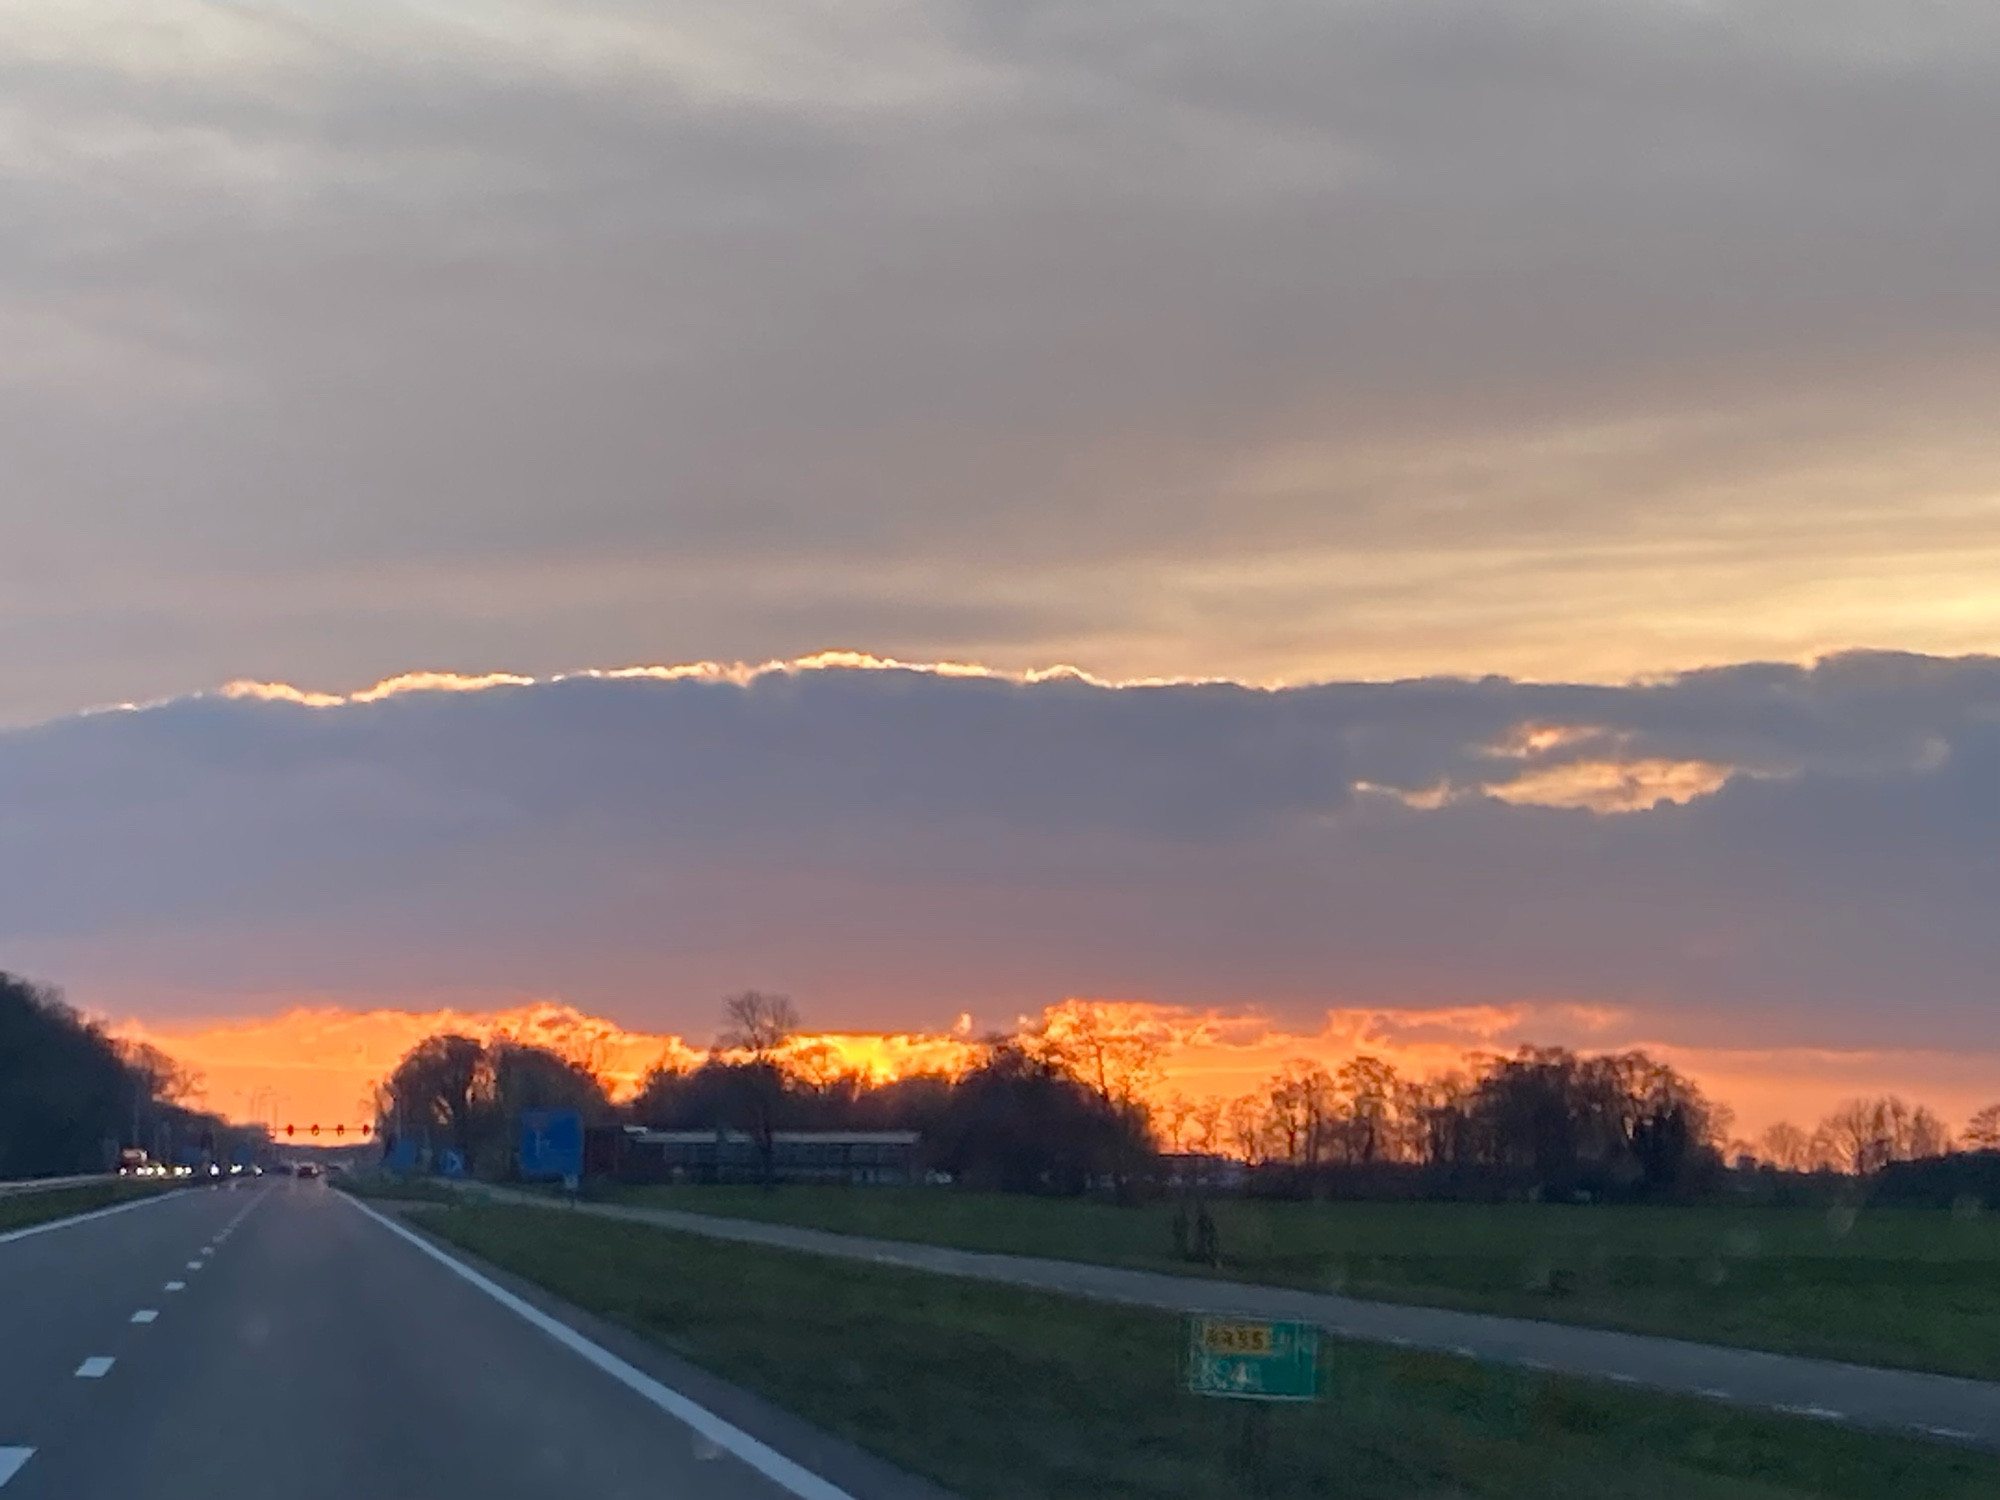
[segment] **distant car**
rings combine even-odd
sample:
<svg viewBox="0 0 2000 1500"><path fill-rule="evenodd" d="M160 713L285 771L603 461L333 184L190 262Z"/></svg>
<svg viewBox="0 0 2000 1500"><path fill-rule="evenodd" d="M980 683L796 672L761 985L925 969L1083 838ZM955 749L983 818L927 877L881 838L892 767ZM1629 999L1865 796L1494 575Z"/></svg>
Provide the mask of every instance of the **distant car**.
<svg viewBox="0 0 2000 1500"><path fill-rule="evenodd" d="M320 1166L314 1163L300 1163L296 1169L296 1176L303 1179L310 1178L318 1178L323 1174Z"/></svg>

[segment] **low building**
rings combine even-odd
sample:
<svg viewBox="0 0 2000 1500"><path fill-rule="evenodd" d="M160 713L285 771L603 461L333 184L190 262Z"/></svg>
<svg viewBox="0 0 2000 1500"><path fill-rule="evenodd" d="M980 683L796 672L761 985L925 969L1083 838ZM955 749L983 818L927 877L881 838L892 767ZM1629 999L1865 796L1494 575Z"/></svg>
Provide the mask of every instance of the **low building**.
<svg viewBox="0 0 2000 1500"><path fill-rule="evenodd" d="M913 1131L778 1131L772 1136L770 1174L776 1181L835 1183L859 1185L900 1185L919 1181L920 1134ZM755 1136L736 1130L657 1130L627 1127L620 1175L637 1180L719 1183L764 1181L766 1168Z"/></svg>
<svg viewBox="0 0 2000 1500"><path fill-rule="evenodd" d="M1162 1153L1161 1160L1169 1186L1182 1189L1234 1191L1241 1188L1247 1179L1247 1170L1244 1162L1239 1159L1212 1153Z"/></svg>

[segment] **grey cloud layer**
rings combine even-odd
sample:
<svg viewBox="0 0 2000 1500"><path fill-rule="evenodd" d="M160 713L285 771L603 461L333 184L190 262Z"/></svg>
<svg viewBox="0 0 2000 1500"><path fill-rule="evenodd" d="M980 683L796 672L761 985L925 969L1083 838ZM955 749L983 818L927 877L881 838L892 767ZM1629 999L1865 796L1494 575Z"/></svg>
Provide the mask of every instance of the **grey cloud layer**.
<svg viewBox="0 0 2000 1500"><path fill-rule="evenodd" d="M700 1027L721 990L752 983L793 989L825 1024L938 1024L965 1008L998 1020L1070 993L1254 1007L1305 1020L1328 1006L1570 1001L1629 1009L1642 1033L1691 1042L1993 1045L2000 827L2000 662L1873 655L1705 672L1638 689L1439 680L1262 691L1220 684L1114 689L1073 678L1026 683L901 671L770 671L744 682L574 679L471 693L409 693L331 708L203 697L0 735L0 962L70 978L82 998L121 1009L215 1011L275 994L389 1001L556 992L633 1024ZM1745 768L1715 795L1626 815L1505 805L1477 789L1608 750L1632 760L1693 758ZM1526 727L1602 731L1525 757L1503 748ZM1430 811L1356 785L1424 791L1445 783L1459 794Z"/></svg>
<svg viewBox="0 0 2000 1500"><path fill-rule="evenodd" d="M784 656L839 644L917 656L1271 678L1494 667L1558 677L1878 640L1960 648L1991 641L1990 578L1999 559L1991 269L2000 234L1986 155L2000 128L2000 24L1978 7L1824 3L1411 3L851 7L515 3L76 7L38 0L0 20L0 207L15 230L0 251L0 720L179 691L240 675L360 683L416 664L548 670L592 661Z"/></svg>

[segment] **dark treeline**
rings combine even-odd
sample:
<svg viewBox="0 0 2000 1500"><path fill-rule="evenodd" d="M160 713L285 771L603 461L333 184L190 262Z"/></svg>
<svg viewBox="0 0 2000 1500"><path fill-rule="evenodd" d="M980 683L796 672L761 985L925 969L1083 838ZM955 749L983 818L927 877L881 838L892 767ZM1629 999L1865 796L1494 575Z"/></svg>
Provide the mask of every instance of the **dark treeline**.
<svg viewBox="0 0 2000 1500"><path fill-rule="evenodd" d="M1266 1094L1231 1104L1223 1120L1230 1148L1255 1165L1257 1186L1271 1192L1330 1192L1372 1196L1518 1196L1562 1198L1672 1198L1698 1195L1713 1187L1722 1174L1729 1116L1680 1073L1640 1052L1586 1056L1561 1048L1527 1047L1510 1056L1476 1056L1465 1069L1418 1081L1404 1080L1382 1059L1360 1056L1334 1073L1297 1063L1272 1082Z"/></svg>
<svg viewBox="0 0 2000 1500"><path fill-rule="evenodd" d="M985 1039L962 1070L881 1079L840 1065L829 1049L800 1040L798 1016L787 999L750 992L725 1002L727 1026L706 1058L690 1065L656 1065L631 1101L615 1107L586 1063L521 1043L434 1036L413 1049L382 1088L377 1111L386 1137L417 1130L429 1144L455 1146L474 1172L508 1172L521 1108L573 1105L592 1123L623 1122L664 1129L739 1129L766 1151L777 1131L912 1129L923 1135L923 1166L969 1186L1024 1192L1144 1191L1224 1177L1253 1191L1287 1195L1684 1197L1706 1190L1722 1172L1727 1115L1675 1070L1638 1053L1591 1057L1548 1048L1474 1059L1469 1070L1413 1083L1378 1058L1359 1057L1332 1074L1302 1063L1287 1068L1263 1093L1230 1102L1148 1104L1160 1043L1075 1010L1057 1028Z"/></svg>
<svg viewBox="0 0 2000 1500"><path fill-rule="evenodd" d="M1333 1071L1293 1062L1261 1091L1232 1100L1158 1099L1160 1039L1082 1007L1035 1031L985 1038L960 1069L883 1079L841 1064L834 1050L803 1037L790 1001L752 991L725 1001L725 1028L706 1058L655 1066L631 1100L615 1105L591 1062L516 1040L434 1035L411 1050L376 1091L377 1122L385 1143L407 1135L434 1149L455 1148L479 1175L509 1174L524 1108L576 1107L589 1124L745 1131L765 1152L777 1131L910 1129L923 1136L923 1167L970 1186L1028 1193L1139 1192L1218 1181L1273 1195L1676 1199L1708 1194L1725 1180L1725 1163L1795 1179L1864 1177L1911 1202L2000 1196L2000 1104L1974 1115L1959 1144L1932 1112L1891 1097L1843 1103L1810 1134L1780 1123L1754 1143L1728 1139L1730 1115L1677 1071L1639 1052L1587 1056L1558 1048L1524 1048L1510 1056L1472 1056L1462 1070L1410 1081L1381 1059L1361 1055ZM194 1106L197 1082L158 1049L111 1038L46 987L0 972L0 1178L102 1170L133 1145L164 1161L217 1159L266 1144L260 1127L233 1127Z"/></svg>
<svg viewBox="0 0 2000 1500"><path fill-rule="evenodd" d="M191 1106L196 1080L155 1047L116 1041L71 1008L56 990L0 971L0 1179L73 1174L110 1169L122 1147L139 1147L156 1159L197 1158L203 1150L222 1156L247 1140L245 1132Z"/></svg>
<svg viewBox="0 0 2000 1500"><path fill-rule="evenodd" d="M1540 1046L1469 1058L1461 1069L1414 1081L1380 1058L1360 1055L1332 1072L1302 1061L1287 1065L1263 1090L1231 1100L1158 1099L1160 1038L1082 1007L1035 1031L984 1039L961 1069L884 1079L842 1065L833 1049L799 1035L799 1016L786 998L750 992L725 1001L725 1028L704 1059L656 1065L632 1099L615 1105L588 1062L515 1041L436 1036L414 1048L378 1093L378 1118L386 1140L413 1131L431 1146L455 1146L474 1172L509 1173L521 1108L573 1105L592 1123L745 1132L769 1155L778 1131L914 1129L923 1137L923 1167L969 1186L1021 1192L1129 1194L1218 1185L1273 1196L1677 1201L1742 1187L1745 1165L1797 1179L1867 1177L1951 1150L1952 1138L1928 1111L1892 1098L1843 1104L1807 1139L1813 1149L1794 1162L1730 1137L1731 1113L1670 1066L1637 1051L1594 1055ZM1968 1126L1968 1144L2000 1145L2000 1107Z"/></svg>
<svg viewBox="0 0 2000 1500"><path fill-rule="evenodd" d="M825 1048L792 1048L799 1017L785 997L748 992L725 1001L728 1026L711 1055L694 1068L655 1067L630 1107L633 1122L667 1129L724 1126L747 1131L767 1152L773 1131L914 1129L923 1135L926 1166L967 1185L1006 1191L1076 1193L1098 1183L1124 1187L1143 1174L1154 1156L1145 1107L1108 1077L1090 1079L1083 1055L1059 1037L989 1037L974 1065L954 1074L919 1074L884 1081L858 1070L839 1068Z"/></svg>
<svg viewBox="0 0 2000 1500"><path fill-rule="evenodd" d="M439 1034L425 1039L405 1054L394 1071L375 1090L376 1129L386 1152L406 1135L432 1151L457 1150L470 1172L485 1176L507 1176L512 1170L520 1114L525 1109L574 1108L581 1112L588 1126L608 1123L618 1118L599 1079L584 1062L568 1059L545 1048L501 1038L489 1043L465 1035Z"/></svg>
<svg viewBox="0 0 2000 1500"><path fill-rule="evenodd" d="M916 1130L923 1136L925 1165L967 1185L1002 1191L1068 1193L1142 1179L1156 1159L1144 1110L1099 1094L1056 1057L1018 1038L992 1038L978 1062L956 1075L929 1072L877 1083L863 1074L802 1075L773 1062L712 1056L691 1069L655 1069L629 1110L633 1122L663 1129L735 1128L761 1139L778 1130Z"/></svg>
<svg viewBox="0 0 2000 1500"><path fill-rule="evenodd" d="M797 1017L788 999L751 992L726 1001L727 1028L709 1055L693 1067L655 1066L632 1101L615 1108L586 1062L505 1038L488 1044L463 1036L432 1036L410 1051L378 1091L377 1116L386 1143L412 1131L431 1147L455 1146L473 1171L496 1176L510 1173L522 1108L578 1107L589 1124L620 1122L664 1129L733 1129L750 1135L769 1157L771 1138L778 1131L911 1129L923 1135L926 1167L969 1185L1007 1191L1077 1193L1098 1185L1126 1189L1144 1180L1158 1162L1146 1112L1118 1071L1090 1068L1086 1056L1050 1037L990 1038L973 1065L959 1072L918 1074L885 1081L834 1065L825 1049L796 1045Z"/></svg>

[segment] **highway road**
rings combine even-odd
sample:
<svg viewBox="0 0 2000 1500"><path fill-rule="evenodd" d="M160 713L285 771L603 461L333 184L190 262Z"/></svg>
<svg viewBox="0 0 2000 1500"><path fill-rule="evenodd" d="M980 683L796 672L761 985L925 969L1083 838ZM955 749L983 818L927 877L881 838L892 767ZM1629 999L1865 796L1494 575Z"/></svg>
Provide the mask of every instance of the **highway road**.
<svg viewBox="0 0 2000 1500"><path fill-rule="evenodd" d="M850 1500L848 1495L647 1374L322 1183L285 1178L190 1189L96 1215L0 1236L0 1500L63 1500L116 1496L147 1500L437 1500L441 1497L684 1497L688 1500Z"/></svg>

